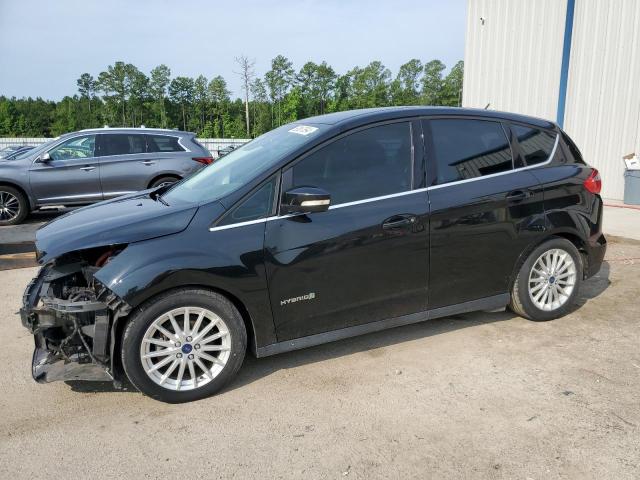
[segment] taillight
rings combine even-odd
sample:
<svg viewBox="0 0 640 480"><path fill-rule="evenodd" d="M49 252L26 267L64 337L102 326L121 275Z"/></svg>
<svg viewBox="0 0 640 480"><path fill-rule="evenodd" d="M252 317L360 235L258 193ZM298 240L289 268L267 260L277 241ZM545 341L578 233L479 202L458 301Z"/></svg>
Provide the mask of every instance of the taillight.
<svg viewBox="0 0 640 480"><path fill-rule="evenodd" d="M584 187L590 192L594 194L599 194L601 190L602 184L601 178L599 173L597 169L592 169L592 172L584 182Z"/></svg>
<svg viewBox="0 0 640 480"><path fill-rule="evenodd" d="M214 160L213 157L194 157L191 159L202 164L207 165L211 164Z"/></svg>

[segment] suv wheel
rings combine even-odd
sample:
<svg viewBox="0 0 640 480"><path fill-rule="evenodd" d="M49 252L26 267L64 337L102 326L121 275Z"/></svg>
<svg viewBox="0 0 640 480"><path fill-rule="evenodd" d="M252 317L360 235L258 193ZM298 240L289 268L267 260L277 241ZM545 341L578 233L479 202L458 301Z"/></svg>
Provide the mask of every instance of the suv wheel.
<svg viewBox="0 0 640 480"><path fill-rule="evenodd" d="M122 362L128 378L137 389L149 396L165 402L176 403L197 400L211 395L221 389L235 374L243 362L247 340L243 319L233 304L224 297L211 291L198 289L181 289L162 295L139 308L133 315L124 333L122 343Z"/></svg>
<svg viewBox="0 0 640 480"><path fill-rule="evenodd" d="M12 187L0 185L0 226L13 225L21 223L27 216L29 212L28 203L26 197L18 190Z"/></svg>
<svg viewBox="0 0 640 480"><path fill-rule="evenodd" d="M583 275L582 257L576 247L568 240L561 238L554 238L537 247L522 265L513 286L512 291L510 308L519 315L535 321L546 321L563 316L570 310L578 294Z"/></svg>

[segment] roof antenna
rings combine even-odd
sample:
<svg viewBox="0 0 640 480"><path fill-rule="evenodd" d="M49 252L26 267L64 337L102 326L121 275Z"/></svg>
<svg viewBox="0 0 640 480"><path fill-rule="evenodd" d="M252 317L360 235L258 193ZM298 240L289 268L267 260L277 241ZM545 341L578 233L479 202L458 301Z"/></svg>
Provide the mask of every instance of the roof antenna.
<svg viewBox="0 0 640 480"><path fill-rule="evenodd" d="M484 107L484 110L487 110L491 104L490 103L486 103L488 104Z"/></svg>

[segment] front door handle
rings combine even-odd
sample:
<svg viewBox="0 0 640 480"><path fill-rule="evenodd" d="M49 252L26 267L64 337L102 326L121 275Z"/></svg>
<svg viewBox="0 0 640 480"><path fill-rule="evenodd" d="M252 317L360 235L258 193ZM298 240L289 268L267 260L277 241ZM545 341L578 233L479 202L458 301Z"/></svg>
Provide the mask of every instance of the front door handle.
<svg viewBox="0 0 640 480"><path fill-rule="evenodd" d="M148 166L153 165L156 163L155 161L147 160L143 161L141 163Z"/></svg>
<svg viewBox="0 0 640 480"><path fill-rule="evenodd" d="M383 222L382 227L385 230L401 228L413 225L415 224L417 220L416 216L412 215L395 215L390 217Z"/></svg>
<svg viewBox="0 0 640 480"><path fill-rule="evenodd" d="M525 199L529 196L527 192L519 190L508 193L506 200L509 202L516 203L521 201Z"/></svg>
<svg viewBox="0 0 640 480"><path fill-rule="evenodd" d="M91 171L95 169L97 167L93 166L84 166L86 167L81 167L80 170L87 171Z"/></svg>

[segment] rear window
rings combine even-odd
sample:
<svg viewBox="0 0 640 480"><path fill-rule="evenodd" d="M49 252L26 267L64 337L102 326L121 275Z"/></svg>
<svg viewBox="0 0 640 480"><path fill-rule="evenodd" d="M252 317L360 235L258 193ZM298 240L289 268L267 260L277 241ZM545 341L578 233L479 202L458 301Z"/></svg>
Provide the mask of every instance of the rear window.
<svg viewBox="0 0 640 480"><path fill-rule="evenodd" d="M429 121L433 140L434 154L437 166L437 184L443 184L513 170L513 162L511 148L501 123L492 121L465 119L437 119Z"/></svg>
<svg viewBox="0 0 640 480"><path fill-rule="evenodd" d="M516 137L524 158L526 165L533 165L545 162L551 155L555 141L555 135L539 129L517 125L512 125L512 129Z"/></svg>
<svg viewBox="0 0 640 480"><path fill-rule="evenodd" d="M163 135L146 135L147 139L147 152L182 152L186 150L179 144L178 137Z"/></svg>

